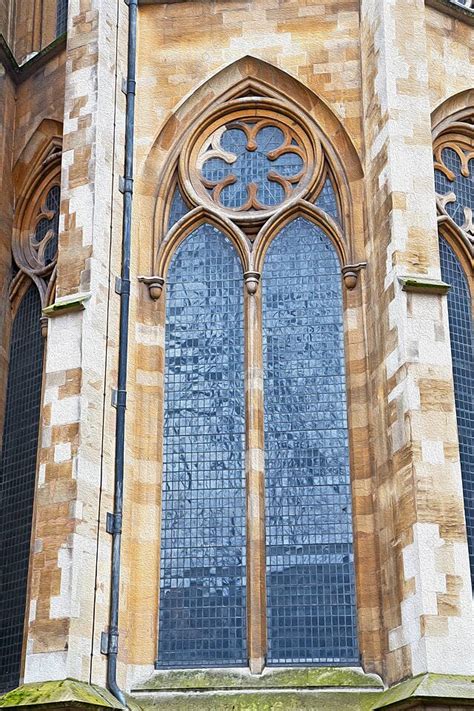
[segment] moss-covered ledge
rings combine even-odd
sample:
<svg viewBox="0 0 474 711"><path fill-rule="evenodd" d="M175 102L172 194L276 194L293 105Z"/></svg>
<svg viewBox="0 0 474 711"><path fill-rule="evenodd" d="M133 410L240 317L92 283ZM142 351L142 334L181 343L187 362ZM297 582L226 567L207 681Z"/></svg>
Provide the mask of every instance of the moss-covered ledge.
<svg viewBox="0 0 474 711"><path fill-rule="evenodd" d="M319 688L358 689L373 689L380 690L384 688L382 680L376 674L365 674L360 668L317 667L313 668L268 668L260 675L252 675L249 671L242 669L201 669L157 671L144 683L134 687L133 692L214 691L224 690L283 689L315 689Z"/></svg>
<svg viewBox="0 0 474 711"><path fill-rule="evenodd" d="M32 683L25 684L10 692L0 698L0 708L8 708L20 706L38 711L49 709L59 710L73 708L93 711L102 708L123 710L125 709L110 692L100 687L73 679L68 678L63 680Z"/></svg>
<svg viewBox="0 0 474 711"><path fill-rule="evenodd" d="M432 708L441 706L474 708L474 677L466 676L435 674L421 674L387 690L379 700L378 705L374 706L374 710L379 709L393 709L428 708Z"/></svg>

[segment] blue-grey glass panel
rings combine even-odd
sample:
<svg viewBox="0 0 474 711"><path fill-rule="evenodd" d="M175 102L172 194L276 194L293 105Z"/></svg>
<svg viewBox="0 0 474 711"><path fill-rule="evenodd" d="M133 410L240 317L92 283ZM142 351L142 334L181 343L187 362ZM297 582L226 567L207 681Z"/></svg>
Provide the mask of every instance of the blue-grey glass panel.
<svg viewBox="0 0 474 711"><path fill-rule="evenodd" d="M448 307L457 421L468 539L472 580L474 584L474 416L474 342L471 297L467 280L460 264L453 250L444 239L439 238L442 279L452 286L448 294Z"/></svg>
<svg viewBox="0 0 474 711"><path fill-rule="evenodd" d="M56 36L59 36L67 31L67 27L68 0L57 0L56 23Z"/></svg>
<svg viewBox="0 0 474 711"><path fill-rule="evenodd" d="M162 506L161 582L158 666L173 667L238 665L246 663L246 596L244 430L243 335L243 283L240 263L232 244L216 228L205 224L193 232L176 251L168 273L167 292L164 440Z"/></svg>
<svg viewBox="0 0 474 711"><path fill-rule="evenodd" d="M316 200L315 205L331 216L335 221L339 223L340 219L336 196L332 182L328 176Z"/></svg>
<svg viewBox="0 0 474 711"><path fill-rule="evenodd" d="M22 650L34 496L41 397L43 346L40 327L41 307L39 295L35 286L31 286L21 302L12 327L2 448L0 459L0 694L15 687L19 682Z"/></svg>
<svg viewBox="0 0 474 711"><path fill-rule="evenodd" d="M292 664L341 664L358 663L351 500L347 426L341 279L340 267L333 245L324 232L303 218L297 218L281 231L269 247L263 270L263 323L264 357L267 583L268 629L268 661L269 665Z"/></svg>
<svg viewBox="0 0 474 711"><path fill-rule="evenodd" d="M175 224L185 215L189 212L189 209L185 202L181 192L178 185L177 187L176 185L171 202L170 211L168 221L168 231Z"/></svg>
<svg viewBox="0 0 474 711"><path fill-rule="evenodd" d="M445 148L442 152L442 158L446 167L454 173L455 177L454 181L448 180L444 174L439 170L435 170L435 186L436 192L440 195L445 195L453 191L456 196L456 201L447 203L445 207L447 213L451 216L455 223L462 227L465 222L464 208L469 208L474 211L474 169L471 169L469 177L461 175L461 162L459 157L453 149L449 148Z"/></svg>
<svg viewBox="0 0 474 711"><path fill-rule="evenodd" d="M44 218L39 221L36 227L34 240L38 244L43 241L48 234L49 236L48 241L44 249L44 261L45 265L50 264L56 257L58 246L59 220L60 196L60 190L59 186L53 186L48 193L46 200L46 209L54 213L51 219Z"/></svg>
<svg viewBox="0 0 474 711"><path fill-rule="evenodd" d="M236 158L235 162L229 163L218 157L211 158L204 163L201 171L204 178L214 183L218 183L230 175L235 176L235 182L225 187L221 192L220 201L227 208L240 209L249 198L248 187L252 182L258 185L257 198L264 206L274 206L279 204L285 199L285 191L281 184L269 178L269 173L274 172L286 179L298 174L303 166L302 158L294 152L286 153L271 161L267 155L284 144L284 134L277 126L268 126L261 129L257 134L256 138L257 148L253 151L247 150L247 138L245 132L236 126L226 130L221 139L221 145L224 150L233 154Z"/></svg>

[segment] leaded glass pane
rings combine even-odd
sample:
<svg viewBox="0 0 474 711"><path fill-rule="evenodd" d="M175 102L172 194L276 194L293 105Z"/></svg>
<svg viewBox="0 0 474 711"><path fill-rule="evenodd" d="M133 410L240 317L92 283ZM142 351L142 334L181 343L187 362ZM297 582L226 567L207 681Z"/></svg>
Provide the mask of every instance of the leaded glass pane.
<svg viewBox="0 0 474 711"><path fill-rule="evenodd" d="M462 169L461 160L456 151L451 148L444 148L442 151L442 159L444 164L455 176L453 182L448 179L441 170L435 170L435 187L437 195L444 196L453 194L452 200L446 202L445 209L448 214L458 226L463 227L466 222L466 210L474 211L474 171L471 170L468 176L462 175Z"/></svg>
<svg viewBox="0 0 474 711"><path fill-rule="evenodd" d="M31 286L21 302L12 328L2 448L0 459L0 693L16 687L19 682L22 649L33 509L41 399L43 352L43 342L40 329L41 303L36 287Z"/></svg>
<svg viewBox="0 0 474 711"><path fill-rule="evenodd" d="M332 243L322 230L301 217L286 226L270 245L263 269L263 323L264 357L266 508L268 638L268 664L343 664L358 663L356 628L354 567L346 402L341 281L340 266Z"/></svg>
<svg viewBox="0 0 474 711"><path fill-rule="evenodd" d="M176 186L173 195L171 202L170 211L168 221L168 231L175 224L185 215L190 211L186 204L183 197L179 187L180 186Z"/></svg>
<svg viewBox="0 0 474 711"><path fill-rule="evenodd" d="M448 308L456 408L459 443L468 539L472 580L474 581L474 405L474 343L471 299L469 287L461 266L453 250L444 239L440 237L441 278L452 286L448 294Z"/></svg>
<svg viewBox="0 0 474 711"><path fill-rule="evenodd" d="M67 20L68 4L68 0L57 0L56 23L56 35L59 36L67 31Z"/></svg>
<svg viewBox="0 0 474 711"><path fill-rule="evenodd" d="M340 222L339 212L337 202L335 191L331 180L328 176L315 202L315 205L331 216L336 222Z"/></svg>
<svg viewBox="0 0 474 711"><path fill-rule="evenodd" d="M168 274L167 297L164 437L163 473L160 617L158 665L168 667L240 665L246 663L246 598L244 430L243 335L243 283L241 266L231 243L216 228L205 224L193 232L176 251Z"/></svg>

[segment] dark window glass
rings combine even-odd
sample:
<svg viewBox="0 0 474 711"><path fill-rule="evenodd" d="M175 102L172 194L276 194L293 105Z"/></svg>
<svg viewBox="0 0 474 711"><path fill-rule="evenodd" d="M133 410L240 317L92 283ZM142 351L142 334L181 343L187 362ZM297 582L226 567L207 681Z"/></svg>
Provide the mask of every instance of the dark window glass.
<svg viewBox="0 0 474 711"><path fill-rule="evenodd" d="M2 448L0 459L0 693L18 686L21 661L29 560L33 505L35 488L37 453L41 400L43 353L43 341L40 328L41 302L36 287L31 286L21 302L12 327L10 354Z"/></svg>
<svg viewBox="0 0 474 711"><path fill-rule="evenodd" d="M183 197L181 192L179 186L176 186L172 199L171 203L169 216L168 221L168 231L175 224L185 215L190 211L186 204Z"/></svg>
<svg viewBox="0 0 474 711"><path fill-rule="evenodd" d="M315 205L331 216L336 222L340 222L339 212L337 202L336 196L333 185L329 177L328 176L315 202Z"/></svg>
<svg viewBox="0 0 474 711"><path fill-rule="evenodd" d="M448 214L458 226L463 227L466 221L466 215L465 210L474 210L474 171L471 170L470 176L463 176L462 171L461 160L456 151L451 148L445 148L442 152L442 159L445 165L455 176L453 181L448 180L446 176L439 170L435 170L435 188L437 193L442 196L453 194L452 201L446 202L445 209Z"/></svg>
<svg viewBox="0 0 474 711"><path fill-rule="evenodd" d="M355 611L355 592L346 401L341 273L334 247L323 231L304 219L298 218L282 230L269 247L263 270L263 327L264 349L267 587L268 623L268 664L343 664L358 663Z"/></svg>
<svg viewBox="0 0 474 711"><path fill-rule="evenodd" d="M68 0L57 0L56 23L56 36L59 36L67 31L67 20L68 4Z"/></svg>
<svg viewBox="0 0 474 711"><path fill-rule="evenodd" d="M461 266L453 250L444 239L440 238L441 275L444 280L452 286L448 294L448 307L457 421L468 539L472 580L474 580L474 412L474 345L471 298L468 283Z"/></svg>
<svg viewBox="0 0 474 711"><path fill-rule="evenodd" d="M58 248L59 220L60 200L60 186L53 186L48 193L46 200L46 209L53 213L51 219L41 219L37 224L34 237L36 244L40 244L48 235L48 240L44 248L44 256L43 260L45 265L51 264L56 257Z"/></svg>
<svg viewBox="0 0 474 711"><path fill-rule="evenodd" d="M168 667L237 665L246 663L246 595L244 431L243 336L243 282L241 265L231 244L215 227L205 224L193 232L178 249L170 266L167 283L167 300L162 522L160 616L158 665Z"/></svg>

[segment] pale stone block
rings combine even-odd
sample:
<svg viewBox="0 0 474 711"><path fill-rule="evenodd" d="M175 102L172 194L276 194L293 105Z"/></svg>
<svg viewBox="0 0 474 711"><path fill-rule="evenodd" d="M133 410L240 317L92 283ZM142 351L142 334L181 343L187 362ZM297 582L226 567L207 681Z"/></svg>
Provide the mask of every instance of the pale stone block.
<svg viewBox="0 0 474 711"><path fill-rule="evenodd" d="M54 451L54 461L57 463L68 461L71 457L71 445L70 441L65 443L61 443L55 446Z"/></svg>
<svg viewBox="0 0 474 711"><path fill-rule="evenodd" d="M52 404L51 415L51 421L53 425L68 424L78 422L80 418L80 399L77 395L72 397L62 399L64 400L59 400Z"/></svg>
<svg viewBox="0 0 474 711"><path fill-rule="evenodd" d="M444 442L437 440L422 440L421 444L422 448L422 455L423 461L427 462L431 464L445 464L444 451Z"/></svg>

